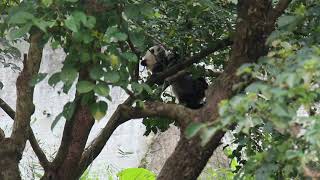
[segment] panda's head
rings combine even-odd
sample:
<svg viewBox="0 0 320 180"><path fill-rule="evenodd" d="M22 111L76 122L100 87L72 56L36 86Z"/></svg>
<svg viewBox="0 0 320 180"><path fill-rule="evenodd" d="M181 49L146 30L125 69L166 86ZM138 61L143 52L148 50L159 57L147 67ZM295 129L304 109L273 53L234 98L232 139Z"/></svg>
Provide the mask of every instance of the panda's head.
<svg viewBox="0 0 320 180"><path fill-rule="evenodd" d="M146 53L142 58L141 65L147 67L147 69L154 73L160 72L164 70L163 68L167 65L168 57L169 53L164 47L160 45L156 45L148 49Z"/></svg>

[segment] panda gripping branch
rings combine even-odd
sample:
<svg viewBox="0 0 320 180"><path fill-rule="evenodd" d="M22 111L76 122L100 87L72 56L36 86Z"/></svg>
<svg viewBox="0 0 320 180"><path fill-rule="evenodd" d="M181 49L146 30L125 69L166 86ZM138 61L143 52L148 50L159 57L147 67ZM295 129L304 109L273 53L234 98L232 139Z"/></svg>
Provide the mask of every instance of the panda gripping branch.
<svg viewBox="0 0 320 180"><path fill-rule="evenodd" d="M179 103L184 105L189 108L193 109L197 109L203 107L203 100L205 96L205 92L208 87L208 85L204 77L200 77L196 78L192 77L192 74L182 74L170 82L173 92L179 101ZM157 45L148 49L146 53L142 58L141 65L146 67L150 71L154 74L160 73L164 71L168 68L174 65L178 62L178 58L173 54L168 51L161 45Z"/></svg>

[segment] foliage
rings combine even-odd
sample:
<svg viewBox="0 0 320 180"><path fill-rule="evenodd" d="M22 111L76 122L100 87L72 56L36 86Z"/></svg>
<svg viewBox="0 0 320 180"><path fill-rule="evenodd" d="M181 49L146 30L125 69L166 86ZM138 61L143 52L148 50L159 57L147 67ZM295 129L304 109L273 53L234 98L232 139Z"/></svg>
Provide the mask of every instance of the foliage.
<svg viewBox="0 0 320 180"><path fill-rule="evenodd" d="M125 169L119 172L117 175L118 176L120 180L133 180L137 179L142 180L155 180L156 176L153 172L150 171L143 168L127 168L129 169Z"/></svg>
<svg viewBox="0 0 320 180"><path fill-rule="evenodd" d="M43 0L39 1L29 0L17 1L7 0L0 2L0 32L1 38L0 61L3 66L18 70L18 67L7 62L7 59L22 57L12 44L21 40L27 40L36 30L44 33L43 44L48 43L54 48L62 48L66 54L61 71L50 76L48 83L54 87L59 83L63 84L62 91L67 94L72 86L76 85L76 100L66 103L63 111L53 122L51 128L62 118L70 120L75 110L75 105L79 100L82 105L89 105L92 116L97 120L105 117L108 107L107 101L112 101L109 90L114 87L120 87L131 96L136 97L136 107L142 107L145 100L159 100L167 102L174 102L175 98L163 93L163 86L145 84L146 78L137 78L137 71L141 54L147 47L160 42L182 57L187 57L214 43L214 40L232 36L235 22L235 4L225 0L212 1L204 0L169 1L115 0L103 0L105 10L99 13L89 10L101 4L87 4L78 0ZM236 123L235 138L233 143L236 147L230 155L236 165L232 175L227 170L228 177L266 179L302 178L306 170L319 170L320 123L318 103L320 98L319 93L320 65L320 22L320 6L318 0L295 0L287 13L278 20L278 27L267 40L270 50L268 55L260 59L259 64L247 64L239 69L238 74L244 78L253 80L244 90L232 98L221 102L219 111L220 119L213 124L191 124L185 133L190 137L200 133L204 145L218 129L225 130ZM199 65L186 69L198 75L205 75L210 82L214 83L214 77L210 73L214 69L223 69L229 54L228 48L208 56ZM156 118L147 118L143 121L146 126L146 134L166 130L173 121ZM46 77L46 74L37 74L29 85L35 85ZM123 177L128 174L147 171L139 169L128 169L118 175ZM306 115L298 114L304 110ZM0 89L4 86L0 83Z"/></svg>
<svg viewBox="0 0 320 180"><path fill-rule="evenodd" d="M320 93L319 89L320 69L319 23L320 17L320 5L316 0L293 4L290 12L278 20L278 29L272 33L268 40L271 49L266 57L261 58L258 64L248 64L241 67L237 73L243 77L254 81L246 87L244 92L239 94L228 100L221 101L219 110L220 122L205 126L201 125L190 126L192 134L199 132L202 136L205 144L208 138L205 134L213 134L219 129L228 128L231 124L238 123L235 130L233 144L237 145L229 158L235 158L239 164L235 171L237 179L282 179L303 178L307 171L319 172L320 124L319 107Z"/></svg>
<svg viewBox="0 0 320 180"><path fill-rule="evenodd" d="M4 18L1 30L12 42L21 39L26 39L35 28L39 29L46 34L44 42L49 42L53 48L62 47L67 54L62 70L49 78L49 84L53 86L63 81L63 92L67 93L79 76L79 72L85 69L89 74L89 79L77 81L77 93L81 96L83 104L88 104L94 117L98 120L104 117L107 106L103 101L96 100L99 95L111 100L109 93L111 88L117 86L122 88L127 92L139 95L141 100L153 98L152 92L161 93L161 87L156 86L150 87L142 82L135 79L139 56L136 52L144 52L146 48L151 45L153 41L165 43L170 49L174 49L183 55L188 55L192 52L198 51L209 44L214 39L226 37L232 28L234 9L231 4L225 5L219 2L198 1L188 0L187 3L168 1L106 1L110 9L96 16L93 12L85 11L86 4L80 3L76 0L60 1L43 0L40 4L33 1L23 1L17 6L13 5L5 9L7 14ZM215 62L215 55L207 58L207 64L216 64L220 66L223 61ZM45 77L41 75L34 77L33 86ZM153 126L147 126L147 132L155 131ZM165 126L158 124L158 128L165 130ZM130 47L126 42L130 42L134 47ZM54 126L59 119L53 122Z"/></svg>

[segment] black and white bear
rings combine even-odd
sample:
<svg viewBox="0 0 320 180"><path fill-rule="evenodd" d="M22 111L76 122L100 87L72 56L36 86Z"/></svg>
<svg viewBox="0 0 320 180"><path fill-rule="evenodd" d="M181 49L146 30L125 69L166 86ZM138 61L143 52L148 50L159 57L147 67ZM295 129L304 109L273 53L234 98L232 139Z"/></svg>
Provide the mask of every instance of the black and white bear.
<svg viewBox="0 0 320 180"><path fill-rule="evenodd" d="M173 92L179 101L179 103L184 105L189 108L197 109L203 106L203 100L205 96L205 92L208 87L208 85L204 77L193 78L191 74L183 74L174 79L170 84L172 87ZM156 45L148 49L146 53L143 57L141 63L142 66L146 66L148 70L154 74L162 72L166 69L176 64L178 60L177 56L167 51L164 47L160 45Z"/></svg>

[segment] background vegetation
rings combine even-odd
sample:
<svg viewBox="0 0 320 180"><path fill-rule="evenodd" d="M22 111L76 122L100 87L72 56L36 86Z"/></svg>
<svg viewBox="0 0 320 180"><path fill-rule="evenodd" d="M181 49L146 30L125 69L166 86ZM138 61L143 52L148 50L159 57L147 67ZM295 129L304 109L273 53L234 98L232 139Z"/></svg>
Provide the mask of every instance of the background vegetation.
<svg viewBox="0 0 320 180"><path fill-rule="evenodd" d="M240 0L236 1L220 0L151 1L135 0L2 0L0 4L1 64L5 67L20 70L6 59L21 57L25 63L17 80L17 105L14 111L1 100L1 107L15 120L11 136L6 138L0 132L0 179L20 179L18 164L27 140L31 143L44 170L43 179L75 179L80 177L102 149L115 129L123 123L136 118L145 118L146 133L164 131L171 122L179 126L183 134L174 152L167 161L157 179L196 179L227 130L232 129L235 137L230 147L225 147L232 161L232 168L224 175L236 179L296 179L309 178L316 179L320 177L319 150L320 144L319 93L320 59L320 2L316 0ZM49 162L36 141L29 124L34 108L32 101L34 86L48 75L38 72L41 61L43 46L48 43L54 48L62 48L66 54L61 71L51 76L48 83L52 86L63 82L63 92L67 93L75 82L77 90L74 101L66 103L63 111L52 124L52 129L61 118L67 119L65 126L61 145L53 161ZM156 84L182 70L191 72L196 76L205 75L210 85L205 106L198 110L191 110L175 103L174 97L161 98L163 87ZM181 56L180 62L162 73L146 78L139 75L139 60L146 47L160 43ZM107 100L111 101L110 88L118 86L125 90L130 97L117 108L106 126L91 144L85 148L88 135L94 122L104 117L108 107ZM30 44L28 55L22 55L12 46L22 39Z"/></svg>

